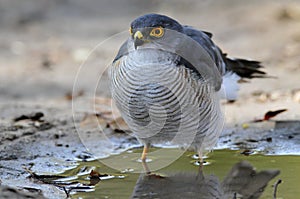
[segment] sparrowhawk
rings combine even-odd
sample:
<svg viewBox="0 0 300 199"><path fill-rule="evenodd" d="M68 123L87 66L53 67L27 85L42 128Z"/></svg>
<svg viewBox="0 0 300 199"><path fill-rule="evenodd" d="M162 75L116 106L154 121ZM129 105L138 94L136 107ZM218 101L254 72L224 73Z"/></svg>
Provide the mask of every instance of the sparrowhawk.
<svg viewBox="0 0 300 199"><path fill-rule="evenodd" d="M237 81L242 78L264 77L265 73L259 69L262 67L259 62L242 59L229 59L212 40L212 33L198 30L190 26L182 25L170 17L158 14L146 14L135 19L130 26L130 36L120 48L110 68L112 91L112 97L120 111L122 116L137 138L145 146L141 160L145 161L148 149L151 144L162 143L170 143L187 148L191 148L196 151L201 159L204 150L210 150L216 143L223 125L223 117L220 106L220 98L224 97L229 100L236 100Z"/></svg>

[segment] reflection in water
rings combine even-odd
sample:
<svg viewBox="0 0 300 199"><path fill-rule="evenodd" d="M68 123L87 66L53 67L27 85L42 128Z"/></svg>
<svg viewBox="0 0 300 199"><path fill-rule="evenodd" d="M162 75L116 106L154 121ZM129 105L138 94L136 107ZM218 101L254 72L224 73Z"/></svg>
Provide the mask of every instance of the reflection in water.
<svg viewBox="0 0 300 199"><path fill-rule="evenodd" d="M209 198L217 199L215 198L224 199L235 199L239 198L248 199L255 199L260 197L269 181L279 174L279 170L267 170L256 172L253 167L245 160L234 165L222 182L214 175L204 175L203 171L196 173L178 173L165 177L153 174L149 175L141 174L137 182L132 195L132 198L190 198L211 199Z"/></svg>

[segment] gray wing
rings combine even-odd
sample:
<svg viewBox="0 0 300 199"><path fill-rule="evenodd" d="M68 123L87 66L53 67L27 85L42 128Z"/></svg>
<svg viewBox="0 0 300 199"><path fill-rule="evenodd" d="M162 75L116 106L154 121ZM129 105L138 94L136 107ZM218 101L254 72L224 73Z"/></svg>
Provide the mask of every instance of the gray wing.
<svg viewBox="0 0 300 199"><path fill-rule="evenodd" d="M194 27L187 26L183 26L184 33L190 37L194 40L198 42L207 52L213 60L218 68L218 69L222 75L225 73L225 69L226 69L224 60L223 59L221 50L215 45L211 39L212 35L211 33L203 31L198 30L193 28Z"/></svg>
<svg viewBox="0 0 300 199"><path fill-rule="evenodd" d="M215 45L211 39L212 38L212 34L208 32L198 30L193 28L194 27L187 26L183 26L184 28L185 34L189 36L196 41L207 51L210 56L215 62L221 74L223 74L227 72L233 72L237 74L239 76L243 78L263 78L267 77L265 72L264 72L259 69L263 68L263 67L260 62L256 61L237 58L233 59L227 57L227 54L222 52L222 51L219 47Z"/></svg>

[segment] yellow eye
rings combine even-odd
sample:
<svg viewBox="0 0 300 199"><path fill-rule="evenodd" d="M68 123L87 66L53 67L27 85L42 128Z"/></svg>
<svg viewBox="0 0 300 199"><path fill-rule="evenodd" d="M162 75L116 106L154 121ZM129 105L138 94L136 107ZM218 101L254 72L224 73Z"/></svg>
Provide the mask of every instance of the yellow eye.
<svg viewBox="0 0 300 199"><path fill-rule="evenodd" d="M163 36L164 34L164 29L161 27L155 27L157 28L153 28L150 33L150 36L158 37L158 38Z"/></svg>
<svg viewBox="0 0 300 199"><path fill-rule="evenodd" d="M130 26L129 31L130 35L133 35L133 31L131 27Z"/></svg>

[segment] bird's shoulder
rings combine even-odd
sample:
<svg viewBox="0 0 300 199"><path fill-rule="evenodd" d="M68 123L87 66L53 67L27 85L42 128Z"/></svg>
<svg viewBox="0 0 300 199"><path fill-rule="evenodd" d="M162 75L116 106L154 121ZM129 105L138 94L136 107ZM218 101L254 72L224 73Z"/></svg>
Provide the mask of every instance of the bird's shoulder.
<svg viewBox="0 0 300 199"><path fill-rule="evenodd" d="M197 29L191 26L185 25L184 24L183 29L184 33L193 38L198 39L202 38L205 39L209 39L207 38L211 39L213 35L211 32L206 31Z"/></svg>
<svg viewBox="0 0 300 199"><path fill-rule="evenodd" d="M218 46L216 45L215 44L212 39L213 34L209 32L201 30L199 30L191 26L184 25L183 28L184 34L185 34L201 45L209 55L215 63L221 74L223 74L225 69L225 66L224 61L222 56L222 52Z"/></svg>
<svg viewBox="0 0 300 199"><path fill-rule="evenodd" d="M183 30L184 34L185 34L193 39L202 45L209 45L213 44L212 39L213 34L207 31L199 30L191 26L184 25L183 28Z"/></svg>

